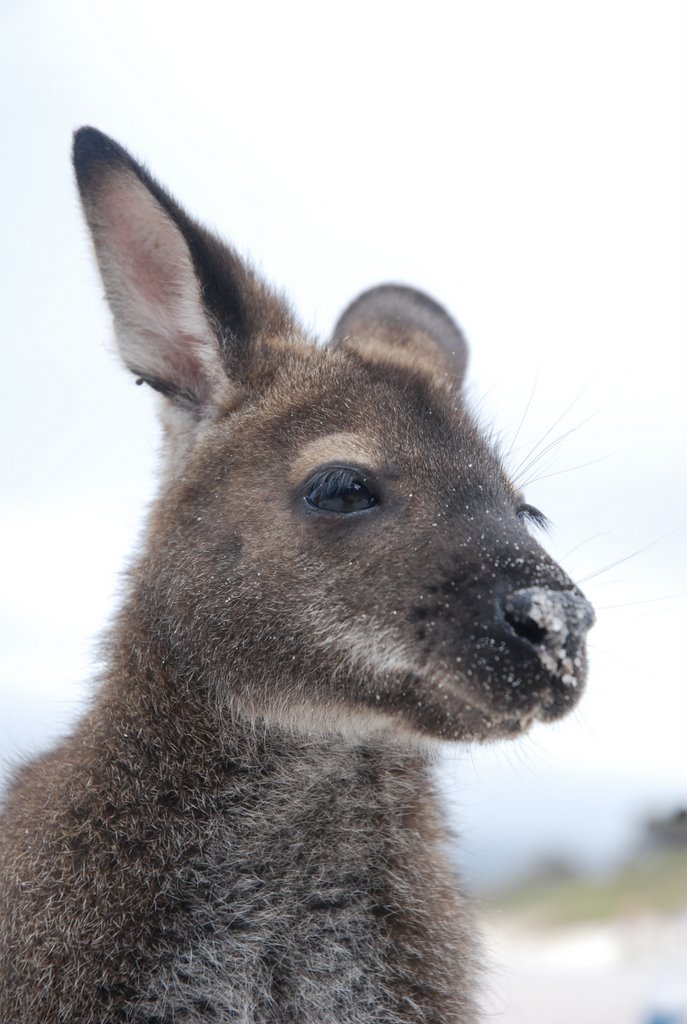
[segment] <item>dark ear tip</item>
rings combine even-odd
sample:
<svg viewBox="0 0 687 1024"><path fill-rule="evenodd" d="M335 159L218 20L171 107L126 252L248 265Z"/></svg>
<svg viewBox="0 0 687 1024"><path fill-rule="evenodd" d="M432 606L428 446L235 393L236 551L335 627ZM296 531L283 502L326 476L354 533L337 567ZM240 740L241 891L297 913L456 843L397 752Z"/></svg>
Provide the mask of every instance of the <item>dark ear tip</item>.
<svg viewBox="0 0 687 1024"><path fill-rule="evenodd" d="M424 326L432 334L460 337L465 345L461 330L444 307L424 292L408 286L396 283L387 283L369 289L357 297L342 315L334 331L334 337L340 339L349 331L362 324L377 321L414 323L419 327Z"/></svg>
<svg viewBox="0 0 687 1024"><path fill-rule="evenodd" d="M458 381L463 378L467 362L467 344L460 328L444 307L425 293L401 284L390 283L375 287L359 295L344 312L336 325L331 342L335 347L360 340L364 347L366 338L386 337L386 344L391 338L391 348L410 350L423 358L429 356L434 359L438 368L451 373Z"/></svg>
<svg viewBox="0 0 687 1024"><path fill-rule="evenodd" d="M422 308L434 315L450 320L450 316L445 308L427 294L413 287L397 283L386 283L374 287L361 294L352 306L359 304L361 307L370 304L372 300L376 307L382 310L392 310L407 311Z"/></svg>
<svg viewBox="0 0 687 1024"><path fill-rule="evenodd" d="M74 132L73 141L73 162L79 184L84 184L90 179L98 167L130 164L130 158L118 143L97 129L89 126L84 126Z"/></svg>

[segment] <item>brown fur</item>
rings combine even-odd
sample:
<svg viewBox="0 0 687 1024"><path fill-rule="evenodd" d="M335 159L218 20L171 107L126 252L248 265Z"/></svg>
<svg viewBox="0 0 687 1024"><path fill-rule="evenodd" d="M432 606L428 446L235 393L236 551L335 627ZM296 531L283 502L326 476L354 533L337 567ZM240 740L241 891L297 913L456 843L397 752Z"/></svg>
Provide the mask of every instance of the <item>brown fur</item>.
<svg viewBox="0 0 687 1024"><path fill-rule="evenodd" d="M328 348L318 348L303 334L290 311L231 250L192 220L118 145L90 128L76 134L75 168L125 363L160 394L166 434L162 483L119 615L105 643L105 666L90 709L70 738L17 773L1 823L0 1018L4 1024L233 1021L255 1024L467 1024L476 1020L476 942L469 912L444 853L448 837L433 790L431 767L438 742L517 735L535 719L554 719L574 705L585 683L584 636L593 616L582 596L525 529L522 501L464 404L461 389L467 350L460 331L440 306L412 290L389 285L360 297L344 315ZM340 496L363 503L348 511L337 506Z"/></svg>

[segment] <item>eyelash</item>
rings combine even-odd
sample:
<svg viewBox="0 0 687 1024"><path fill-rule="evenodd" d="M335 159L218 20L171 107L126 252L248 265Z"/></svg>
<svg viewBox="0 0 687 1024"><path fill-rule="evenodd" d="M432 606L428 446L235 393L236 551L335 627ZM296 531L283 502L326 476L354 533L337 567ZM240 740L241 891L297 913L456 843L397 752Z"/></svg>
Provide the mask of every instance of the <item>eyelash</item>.
<svg viewBox="0 0 687 1024"><path fill-rule="evenodd" d="M311 481L304 496L307 504L312 508L322 512L332 512L336 514L350 514L366 510L379 504L379 497L369 485L365 476L358 471L341 467L335 467L326 471Z"/></svg>
<svg viewBox="0 0 687 1024"><path fill-rule="evenodd" d="M550 527L550 522L543 512L535 507L526 503L520 503L517 508L517 515L519 519L530 523L540 530L546 530Z"/></svg>

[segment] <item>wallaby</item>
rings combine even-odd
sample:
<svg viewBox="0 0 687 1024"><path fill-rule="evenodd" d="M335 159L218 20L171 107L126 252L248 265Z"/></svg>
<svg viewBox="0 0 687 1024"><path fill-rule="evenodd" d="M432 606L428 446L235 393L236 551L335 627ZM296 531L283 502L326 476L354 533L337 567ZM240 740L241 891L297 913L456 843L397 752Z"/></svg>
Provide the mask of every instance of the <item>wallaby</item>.
<svg viewBox="0 0 687 1024"><path fill-rule="evenodd" d="M364 293L343 314L328 346L319 346L302 331L287 304L231 249L194 221L119 145L90 127L75 135L76 175L124 362L138 381L158 391L165 436L162 481L118 616L105 642L103 671L88 712L69 738L16 773L1 825L2 896L0 1021L4 1024L195 1024L201 1022L256 1024L462 1024L477 1021L479 954L473 922L446 852L448 836L434 792L431 770L442 741L465 742L520 735L533 721L557 719L577 702L586 678L584 639L594 614L580 592L527 531L543 517L524 501L467 408L463 393L467 351L460 329L437 303L413 289L389 284Z"/></svg>

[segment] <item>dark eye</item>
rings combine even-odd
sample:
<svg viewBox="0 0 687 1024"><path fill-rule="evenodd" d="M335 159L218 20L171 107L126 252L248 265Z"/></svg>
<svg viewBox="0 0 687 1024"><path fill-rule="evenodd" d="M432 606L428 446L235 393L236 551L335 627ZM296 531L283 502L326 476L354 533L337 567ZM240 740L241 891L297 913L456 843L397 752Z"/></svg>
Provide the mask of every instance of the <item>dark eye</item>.
<svg viewBox="0 0 687 1024"><path fill-rule="evenodd" d="M379 499L367 484L365 478L354 470L336 468L325 472L312 482L305 498L308 505L320 510L341 513L354 513L370 508L379 503Z"/></svg>
<svg viewBox="0 0 687 1024"><path fill-rule="evenodd" d="M549 527L549 521L545 515L534 506L524 503L520 503L517 508L516 513L520 520L530 523L540 529L545 530Z"/></svg>

